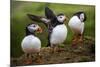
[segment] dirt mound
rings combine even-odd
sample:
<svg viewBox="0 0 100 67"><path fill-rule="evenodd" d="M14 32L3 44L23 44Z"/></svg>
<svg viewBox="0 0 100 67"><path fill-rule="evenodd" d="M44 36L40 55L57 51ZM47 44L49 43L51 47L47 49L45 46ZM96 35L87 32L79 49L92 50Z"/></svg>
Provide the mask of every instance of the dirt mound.
<svg viewBox="0 0 100 67"><path fill-rule="evenodd" d="M33 65L48 64L54 64L65 63L69 63L82 62L86 62L95 61L95 39L91 37L85 36L84 39L84 43L80 44L77 44L77 47L75 48L72 47L71 44L65 44L65 45L60 47L60 46L58 47L62 50L61 51L53 53L51 53L50 49L51 51L50 47L45 47L41 48L41 53L40 51L42 62L43 63L39 63L35 60L37 59L37 55L36 54L32 54L33 56L32 60L33 60L31 64L26 64L24 63L26 59L25 56L25 54L18 58L11 58L11 66L15 66L22 65L20 66L25 65Z"/></svg>

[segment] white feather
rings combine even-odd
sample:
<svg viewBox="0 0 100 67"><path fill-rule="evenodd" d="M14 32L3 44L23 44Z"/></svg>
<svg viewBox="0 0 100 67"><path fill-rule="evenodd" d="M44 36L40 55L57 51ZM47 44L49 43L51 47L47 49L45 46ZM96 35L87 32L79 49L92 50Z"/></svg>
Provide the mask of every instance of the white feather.
<svg viewBox="0 0 100 67"><path fill-rule="evenodd" d="M41 47L41 43L40 39L36 37L33 35L29 35L27 36L23 39L21 44L22 50L26 53L32 53L39 52Z"/></svg>
<svg viewBox="0 0 100 67"><path fill-rule="evenodd" d="M49 23L50 21L50 20L45 18L41 18L42 21L44 21L44 23Z"/></svg>
<svg viewBox="0 0 100 67"><path fill-rule="evenodd" d="M63 43L67 36L67 28L65 24L61 24L63 25L57 25L53 30L51 34L50 43L51 41L51 47L53 44L56 45Z"/></svg>
<svg viewBox="0 0 100 67"><path fill-rule="evenodd" d="M81 22L79 18L77 16L73 16L70 20L68 24L71 29L74 33L82 34L84 30L84 22Z"/></svg>

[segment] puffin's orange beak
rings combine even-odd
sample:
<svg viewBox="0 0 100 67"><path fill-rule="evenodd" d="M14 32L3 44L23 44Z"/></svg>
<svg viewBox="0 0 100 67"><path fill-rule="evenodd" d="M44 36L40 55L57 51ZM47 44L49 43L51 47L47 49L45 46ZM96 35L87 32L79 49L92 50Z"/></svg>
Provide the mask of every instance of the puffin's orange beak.
<svg viewBox="0 0 100 67"><path fill-rule="evenodd" d="M67 18L65 18L64 22L67 21Z"/></svg>
<svg viewBox="0 0 100 67"><path fill-rule="evenodd" d="M40 26L36 31L40 33L42 33L42 28Z"/></svg>
<svg viewBox="0 0 100 67"><path fill-rule="evenodd" d="M65 17L64 23L66 21L68 21L68 17Z"/></svg>

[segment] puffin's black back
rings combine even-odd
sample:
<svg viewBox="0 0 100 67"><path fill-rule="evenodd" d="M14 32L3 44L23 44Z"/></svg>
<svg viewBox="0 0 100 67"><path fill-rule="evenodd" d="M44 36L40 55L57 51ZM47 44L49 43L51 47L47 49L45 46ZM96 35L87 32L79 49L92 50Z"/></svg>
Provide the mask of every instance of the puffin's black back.
<svg viewBox="0 0 100 67"><path fill-rule="evenodd" d="M65 14L61 13L56 16L64 15Z"/></svg>

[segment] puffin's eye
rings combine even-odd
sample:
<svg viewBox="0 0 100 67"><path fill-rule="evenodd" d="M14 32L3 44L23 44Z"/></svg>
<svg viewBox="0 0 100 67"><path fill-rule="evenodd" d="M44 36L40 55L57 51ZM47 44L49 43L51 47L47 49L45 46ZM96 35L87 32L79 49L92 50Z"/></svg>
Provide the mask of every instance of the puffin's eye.
<svg viewBox="0 0 100 67"><path fill-rule="evenodd" d="M33 27L36 27L36 25L33 25Z"/></svg>
<svg viewBox="0 0 100 67"><path fill-rule="evenodd" d="M60 18L62 18L61 15Z"/></svg>

